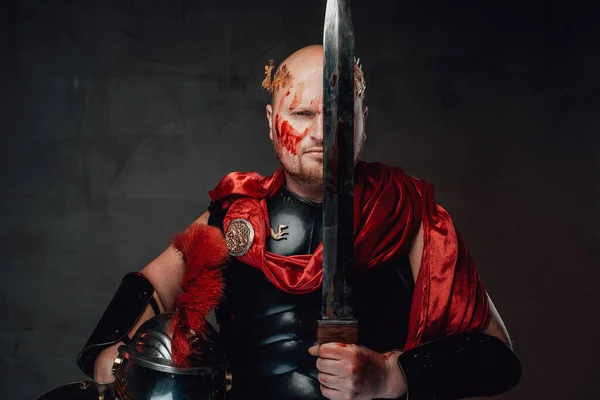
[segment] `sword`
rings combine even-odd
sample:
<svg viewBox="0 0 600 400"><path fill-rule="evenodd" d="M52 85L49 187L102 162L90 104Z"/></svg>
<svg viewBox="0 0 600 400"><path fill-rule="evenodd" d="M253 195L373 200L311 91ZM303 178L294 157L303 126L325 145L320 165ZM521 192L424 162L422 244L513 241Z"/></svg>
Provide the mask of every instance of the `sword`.
<svg viewBox="0 0 600 400"><path fill-rule="evenodd" d="M320 344L332 342L355 343L358 339L358 322L354 317L353 307L354 243L353 222L354 181L353 177L354 163L354 35L351 17L349 0L327 0L324 35L323 105L324 109L323 206L323 296L321 318L318 322L317 339Z"/></svg>

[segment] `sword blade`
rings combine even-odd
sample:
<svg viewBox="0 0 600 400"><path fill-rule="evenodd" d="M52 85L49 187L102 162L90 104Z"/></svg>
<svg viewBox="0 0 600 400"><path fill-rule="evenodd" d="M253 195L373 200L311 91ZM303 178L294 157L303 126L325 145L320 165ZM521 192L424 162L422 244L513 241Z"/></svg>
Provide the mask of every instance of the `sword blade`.
<svg viewBox="0 0 600 400"><path fill-rule="evenodd" d="M323 77L324 133L324 150L323 165L324 171L323 218L323 288L322 321L353 321L354 317L352 297L354 268L353 246L354 238L353 228L354 158L354 33L351 18L349 0L327 0L324 33L324 73Z"/></svg>

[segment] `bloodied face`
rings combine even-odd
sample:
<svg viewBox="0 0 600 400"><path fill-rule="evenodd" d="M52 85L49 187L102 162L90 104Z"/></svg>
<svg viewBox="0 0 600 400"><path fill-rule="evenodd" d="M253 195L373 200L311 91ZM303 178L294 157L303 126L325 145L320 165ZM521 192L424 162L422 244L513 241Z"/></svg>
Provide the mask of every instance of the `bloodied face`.
<svg viewBox="0 0 600 400"><path fill-rule="evenodd" d="M286 65L289 73L282 86L278 87L273 94L272 101L267 107L267 116L270 127L270 137L273 143L277 155L288 176L302 183L309 184L322 184L323 178L323 69L322 49L311 54L307 54L299 59L291 57L282 65ZM355 159L359 157L364 139L364 121L366 114L363 108L362 100L357 98L355 102Z"/></svg>

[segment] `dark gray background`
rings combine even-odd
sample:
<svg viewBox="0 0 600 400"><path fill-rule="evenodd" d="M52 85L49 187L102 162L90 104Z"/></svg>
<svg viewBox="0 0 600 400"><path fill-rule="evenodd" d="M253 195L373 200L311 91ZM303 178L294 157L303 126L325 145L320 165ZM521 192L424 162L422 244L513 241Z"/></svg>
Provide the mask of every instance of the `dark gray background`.
<svg viewBox="0 0 600 400"><path fill-rule="evenodd" d="M126 271L139 270L166 247L170 238L204 211L208 192L225 173L236 170L272 173L278 166L270 144L264 110L267 94L260 86L269 57L279 61L296 48L321 41L325 1L86 1L20 1L2 11L0 104L2 112L1 177L0 276L0 382L3 398L33 398L54 386L83 378L74 360ZM449 210L467 241L489 290L510 331L525 369L521 385L501 398L526 400L547 398L590 399L600 396L596 321L599 256L598 209L600 47L595 23L598 11L572 2L555 6L536 4L391 1L352 1L357 53L361 57L366 75L369 113L365 159L403 166L409 173L436 184L438 201Z"/></svg>

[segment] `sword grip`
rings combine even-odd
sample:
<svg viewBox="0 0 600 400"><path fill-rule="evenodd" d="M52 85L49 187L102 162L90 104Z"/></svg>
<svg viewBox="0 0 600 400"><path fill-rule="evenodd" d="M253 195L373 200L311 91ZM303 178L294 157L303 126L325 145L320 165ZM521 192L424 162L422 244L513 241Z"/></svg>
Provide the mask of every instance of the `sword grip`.
<svg viewBox="0 0 600 400"><path fill-rule="evenodd" d="M355 344L358 340L358 329L359 325L357 320L318 320L317 333L317 340L319 344L332 343L332 342L348 344Z"/></svg>

